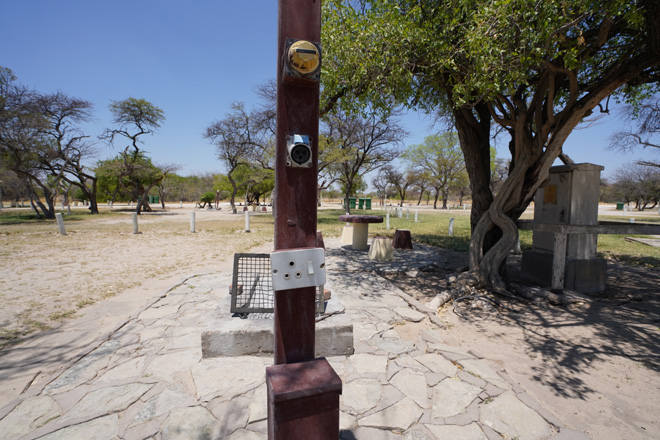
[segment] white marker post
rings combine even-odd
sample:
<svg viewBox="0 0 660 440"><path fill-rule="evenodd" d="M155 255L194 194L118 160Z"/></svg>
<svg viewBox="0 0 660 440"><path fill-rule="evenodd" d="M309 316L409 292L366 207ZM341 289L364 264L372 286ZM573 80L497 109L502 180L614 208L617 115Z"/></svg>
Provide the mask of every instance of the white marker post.
<svg viewBox="0 0 660 440"><path fill-rule="evenodd" d="M410 218L410 210L411 209L407 208L406 213L406 219L409 220Z"/></svg>
<svg viewBox="0 0 660 440"><path fill-rule="evenodd" d="M416 224L418 221L418 212L419 211L415 210L415 220L414 220Z"/></svg>
<svg viewBox="0 0 660 440"><path fill-rule="evenodd" d="M190 231L191 233L195 233L196 232L195 221L195 213L193 210L191 213L190 227Z"/></svg>
<svg viewBox="0 0 660 440"><path fill-rule="evenodd" d="M448 234L449 236L453 236L453 234L454 218L450 218L449 221L449 225Z"/></svg>
<svg viewBox="0 0 660 440"><path fill-rule="evenodd" d="M59 233L64 236L66 235L65 226L64 227L63 217L62 213L56 213L56 219L59 230Z"/></svg>
<svg viewBox="0 0 660 440"><path fill-rule="evenodd" d="M180 201L180 208L183 208L183 203L184 202Z"/></svg>
<svg viewBox="0 0 660 440"><path fill-rule="evenodd" d="M390 228L390 216L389 212L387 213L386 214L386 230L389 230Z"/></svg>
<svg viewBox="0 0 660 440"><path fill-rule="evenodd" d="M245 232L249 233L250 231L250 218L249 211L245 211Z"/></svg>
<svg viewBox="0 0 660 440"><path fill-rule="evenodd" d="M133 221L133 234L137 234L139 233L138 224L138 217L137 213L134 212L132 215Z"/></svg>

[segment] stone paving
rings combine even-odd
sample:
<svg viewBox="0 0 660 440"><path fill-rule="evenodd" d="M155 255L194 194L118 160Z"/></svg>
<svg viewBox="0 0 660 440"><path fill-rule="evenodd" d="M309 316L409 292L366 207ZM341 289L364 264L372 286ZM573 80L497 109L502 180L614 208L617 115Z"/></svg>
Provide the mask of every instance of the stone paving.
<svg viewBox="0 0 660 440"><path fill-rule="evenodd" d="M265 367L272 363L271 357L247 356L203 359L199 337L210 319L227 314L226 299L231 272L190 277L139 311L126 316L121 325L79 356L74 356L47 379L27 383L21 395L8 401L0 396L0 439L89 440L198 439L265 440L267 427ZM428 322L429 315L409 306L404 293L370 269L366 251L354 251L340 247L339 240L327 240L328 288L340 299L354 327L355 354L327 358L343 381L340 418L341 440L436 439L477 440L589 439L586 435L568 430L546 409L533 400L496 365L476 353L446 345L442 329ZM394 263L378 270L409 270L429 264L440 264L428 249L419 247L414 251L397 251ZM426 326L416 334L400 333L409 325ZM54 370L45 364L42 371Z"/></svg>

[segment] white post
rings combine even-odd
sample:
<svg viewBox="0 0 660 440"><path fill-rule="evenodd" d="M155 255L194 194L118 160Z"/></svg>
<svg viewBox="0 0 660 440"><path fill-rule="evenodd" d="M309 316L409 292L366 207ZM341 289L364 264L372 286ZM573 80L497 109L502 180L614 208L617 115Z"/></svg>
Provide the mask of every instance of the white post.
<svg viewBox="0 0 660 440"><path fill-rule="evenodd" d="M466 204L464 204L462 206L464 212L466 209Z"/></svg>
<svg viewBox="0 0 660 440"><path fill-rule="evenodd" d="M623 214L626 215L627 213L628 208L627 204L624 204L623 209Z"/></svg>
<svg viewBox="0 0 660 440"><path fill-rule="evenodd" d="M245 232L250 232L250 220L249 211L245 211Z"/></svg>
<svg viewBox="0 0 660 440"><path fill-rule="evenodd" d="M409 220L410 218L410 210L411 209L407 208L406 213L406 219Z"/></svg>
<svg viewBox="0 0 660 440"><path fill-rule="evenodd" d="M386 214L386 230L389 230L390 228L390 216L389 212L387 213Z"/></svg>
<svg viewBox="0 0 660 440"><path fill-rule="evenodd" d="M183 208L183 203L184 202L180 201L180 208Z"/></svg>
<svg viewBox="0 0 660 440"><path fill-rule="evenodd" d="M634 223L635 222L635 218L631 218L629 219L630 223Z"/></svg>
<svg viewBox="0 0 660 440"><path fill-rule="evenodd" d="M453 230L454 222L454 218L450 218L449 221L449 225L448 234L449 236L453 236Z"/></svg>
<svg viewBox="0 0 660 440"><path fill-rule="evenodd" d="M64 236L65 234L66 236L65 225L64 227L63 217L62 213L56 213L55 216L56 216L57 224L59 229L59 233Z"/></svg>
<svg viewBox="0 0 660 440"><path fill-rule="evenodd" d="M417 224L418 220L418 212L419 211L415 210L415 221Z"/></svg>
<svg viewBox="0 0 660 440"><path fill-rule="evenodd" d="M138 234L139 233L138 224L138 216L136 212L135 211L132 215L133 223L133 232L134 234Z"/></svg>
<svg viewBox="0 0 660 440"><path fill-rule="evenodd" d="M113 201L111 201L110 204L110 208L113 209Z"/></svg>
<svg viewBox="0 0 660 440"><path fill-rule="evenodd" d="M191 233L195 233L196 232L195 223L195 213L193 210L191 213L190 227L190 231Z"/></svg>

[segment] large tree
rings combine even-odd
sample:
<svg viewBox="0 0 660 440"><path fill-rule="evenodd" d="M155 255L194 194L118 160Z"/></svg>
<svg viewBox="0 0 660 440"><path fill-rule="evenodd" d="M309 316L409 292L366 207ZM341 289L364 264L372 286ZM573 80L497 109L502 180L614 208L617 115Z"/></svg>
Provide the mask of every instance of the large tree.
<svg viewBox="0 0 660 440"><path fill-rule="evenodd" d="M410 146L404 153L404 157L411 162L413 166L424 171L429 176L429 185L435 189L434 209L437 209L437 202L440 195L442 195L442 208L447 210L447 202L450 190L456 185L465 169L465 163L458 143L458 139L455 133L448 132L442 134L427 136L421 144Z"/></svg>
<svg viewBox="0 0 660 440"><path fill-rule="evenodd" d="M97 177L87 163L96 153L95 147L89 140L89 136L83 133L79 125L92 119L92 107L90 102L82 99L70 97L60 92L50 94L40 94L36 96L34 101L35 111L45 120L39 129L47 142L47 147L39 159L38 167L48 175L55 176L65 182L68 187L76 186L90 203L90 214L98 214L97 197Z"/></svg>
<svg viewBox="0 0 660 440"><path fill-rule="evenodd" d="M450 0L441 3L429 0L394 0L354 1L328 0L324 10L324 109L338 104L354 107L367 102L385 108L397 103L434 112L448 109L453 116L470 179L473 202L471 216L470 272L462 278L463 284L490 288L503 294L509 294L498 272L517 239L516 221L532 200L536 191L549 175L549 169L562 152L565 140L577 125L611 95L631 91L622 87L627 84L635 86L657 81L660 56L660 4L655 0L569 0L561 2L518 0L495 2L487 0ZM511 164L508 176L496 196L490 191L490 133L493 121L510 135Z"/></svg>
<svg viewBox="0 0 660 440"><path fill-rule="evenodd" d="M239 167L249 165L250 159L260 156L257 151L263 151L264 145L259 142L260 138L257 134L259 130L255 127L255 120L251 119L243 103L235 102L232 106L232 111L226 114L224 118L211 123L207 128L203 136L216 146L217 155L225 167L226 176L231 186L230 204L233 213L237 213L235 199L240 187L240 183L237 178Z"/></svg>
<svg viewBox="0 0 660 440"><path fill-rule="evenodd" d="M119 139L127 140L129 144L122 150L117 158L111 164L116 171L117 183L136 200L136 211L138 215L144 210L148 212L152 210L149 204L148 196L152 188L157 187L169 173L175 171L178 167L174 165L155 166L142 148L143 138L156 132L165 119L163 110L144 99L130 97L121 101L113 101L109 107L113 117L114 128L106 129L101 138L107 140L113 145Z"/></svg>
<svg viewBox="0 0 660 440"><path fill-rule="evenodd" d="M339 178L346 198L355 192L355 185L359 177L363 176L384 166L398 157L400 153L403 139L407 133L401 126L397 118L393 116L388 117L375 112L371 112L365 116L354 115L342 112L337 112L325 115L324 119L327 129L325 134L329 142L339 146L342 151L342 161L335 164ZM350 206L346 203L346 211L350 213Z"/></svg>
<svg viewBox="0 0 660 440"><path fill-rule="evenodd" d="M43 134L48 125L46 120L39 112L35 103L39 96L38 93L16 83L16 78L11 70L0 66L0 157L5 167L13 172L22 181L30 196L31 205L39 217L55 218L55 199L61 188L61 174L54 175L45 171L41 165L49 157L50 145L50 140Z"/></svg>

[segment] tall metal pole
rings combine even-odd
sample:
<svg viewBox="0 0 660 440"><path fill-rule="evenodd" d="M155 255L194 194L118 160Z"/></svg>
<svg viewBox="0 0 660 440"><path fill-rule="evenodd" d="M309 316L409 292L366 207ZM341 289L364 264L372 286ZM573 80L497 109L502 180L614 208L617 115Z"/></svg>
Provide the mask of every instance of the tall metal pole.
<svg viewBox="0 0 660 440"><path fill-rule="evenodd" d="M271 265L278 259L277 255L292 255L299 251L317 253L317 249L297 249L302 248L317 248L317 192L318 130L319 105L321 0L278 0L277 118L274 213L275 221L275 251L271 257ZM284 290L275 290L274 319L274 365L266 368L266 378L268 402L268 440L336 440L339 435L339 397L342 387L341 380L325 358L315 359L315 310L316 286L292 288L287 283ZM307 282L298 286L310 286ZM289 264L297 266L292 259Z"/></svg>
<svg viewBox="0 0 660 440"><path fill-rule="evenodd" d="M279 0L278 21L277 109L275 207L275 250L309 247L315 247L317 213L316 206L319 98L319 83L299 83L284 80L283 66L285 62L287 39L293 39L320 42L321 10L320 0ZM315 301L315 287L287 291L276 291L275 296L275 336L274 358L275 364L290 363L314 359ZM311 146L313 167L309 168L287 166L287 137L295 134L308 135Z"/></svg>

